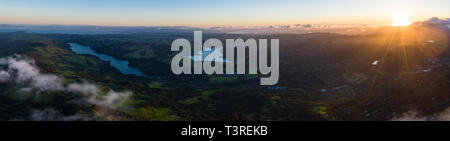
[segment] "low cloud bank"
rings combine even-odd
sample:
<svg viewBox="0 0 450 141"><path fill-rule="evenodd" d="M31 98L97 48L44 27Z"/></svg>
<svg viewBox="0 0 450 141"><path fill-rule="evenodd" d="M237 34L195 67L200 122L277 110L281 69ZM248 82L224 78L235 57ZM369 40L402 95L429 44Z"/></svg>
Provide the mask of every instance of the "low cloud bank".
<svg viewBox="0 0 450 141"><path fill-rule="evenodd" d="M11 81L18 83L24 83L30 85L22 90L26 90L37 89L38 92L55 90L63 90L64 88L62 85L62 79L55 75L41 74L38 69L34 65L34 61L25 59L24 57L18 56L13 57L0 58L0 65L3 65L7 67L7 70L0 70L0 81L6 82Z"/></svg>
<svg viewBox="0 0 450 141"><path fill-rule="evenodd" d="M7 83L13 83L17 86L24 86L17 91L38 95L44 92L51 91L56 91L78 93L82 95L84 100L91 104L94 104L101 108L108 109L115 109L122 105L133 93L128 91L124 92L117 92L110 90L106 93L101 91L95 84L91 84L87 82L77 83L63 84L63 77L51 74L42 74L36 66L34 60L18 55L17 55L12 57L0 58L0 82ZM60 112L53 109L46 109L42 110L33 110L29 117L33 120L87 120L84 116L79 115L67 116L63 116Z"/></svg>
<svg viewBox="0 0 450 141"><path fill-rule="evenodd" d="M67 90L74 92L77 92L82 94L86 97L88 102L94 104L104 107L112 109L114 109L121 105L124 102L133 94L129 91L125 92L116 92L112 90L111 90L100 98L98 95L100 91L96 86L85 82L80 84L78 83L69 84L67 88Z"/></svg>
<svg viewBox="0 0 450 141"><path fill-rule="evenodd" d="M430 116L425 116L416 111L411 111L404 113L401 115L392 119L394 121L450 121L450 108L447 108L447 109L440 113L435 114Z"/></svg>

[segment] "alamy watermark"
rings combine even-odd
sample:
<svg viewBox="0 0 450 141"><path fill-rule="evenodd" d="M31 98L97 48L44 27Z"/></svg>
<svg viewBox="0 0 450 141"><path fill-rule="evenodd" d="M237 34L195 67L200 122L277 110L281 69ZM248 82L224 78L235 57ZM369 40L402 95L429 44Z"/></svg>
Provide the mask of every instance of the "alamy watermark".
<svg viewBox="0 0 450 141"><path fill-rule="evenodd" d="M279 78L279 39L271 39L270 54L270 67L268 63L268 43L267 39L259 39L259 48L256 39L249 39L245 41L242 39L226 39L226 59L221 55L223 52L223 43L218 39L213 38L206 40L203 44L202 31L194 31L194 53L200 53L200 56L195 56L192 52L191 43L186 39L178 39L174 40L171 46L171 51L179 51L179 53L173 57L171 64L172 72L177 75L186 74L202 74L204 73L209 75L216 74L246 74L246 48L248 48L248 74L258 74L258 68L261 75L268 76L261 78L260 83L262 85L277 85ZM202 53L204 52L212 52L205 56ZM193 67L193 73L192 70L192 62L194 62ZM224 72L224 66L226 67Z"/></svg>

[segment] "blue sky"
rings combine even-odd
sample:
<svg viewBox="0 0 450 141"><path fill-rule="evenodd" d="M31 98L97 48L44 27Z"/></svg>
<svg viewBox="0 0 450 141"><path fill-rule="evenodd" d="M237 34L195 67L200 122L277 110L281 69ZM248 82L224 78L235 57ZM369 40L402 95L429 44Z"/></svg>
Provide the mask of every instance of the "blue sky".
<svg viewBox="0 0 450 141"><path fill-rule="evenodd" d="M154 0L0 0L0 23L44 24L101 25L133 26L137 25L148 26L211 26L226 25L237 26L270 25L305 23L336 23L363 24L386 23L392 22L392 18L397 13L407 13L411 20L423 20L434 16L445 18L450 15L450 0L162 0L158 1Z"/></svg>

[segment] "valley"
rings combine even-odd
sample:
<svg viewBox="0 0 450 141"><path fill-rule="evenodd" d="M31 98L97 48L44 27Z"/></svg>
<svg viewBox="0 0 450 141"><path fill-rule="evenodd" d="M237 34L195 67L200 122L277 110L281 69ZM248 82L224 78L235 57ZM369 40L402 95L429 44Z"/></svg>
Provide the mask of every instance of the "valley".
<svg viewBox="0 0 450 141"><path fill-rule="evenodd" d="M414 26L403 29L393 27L380 29L372 34L362 35L347 35L330 33L249 35L239 34L205 33L205 38L213 37L221 40L243 38L269 39L274 38L280 39L280 80L276 86L259 86L259 75L173 75L170 69L170 61L176 53L170 51L171 42L178 38L186 38L192 41L193 37L192 33L177 32L165 33L117 34L93 35L59 34L48 33L44 34L19 32L0 33L0 55L4 58L10 57L9 61L26 62L38 69L39 75L23 82L13 81L9 79L0 82L0 106L1 120L147 120L158 121L195 120L241 120L245 121L260 120L269 121L302 120L392 120L404 118L405 113L415 112L429 120L439 118L449 106L449 81L450 77L448 60L450 56L448 31L429 26ZM34 81L54 82L47 79L40 81L41 75L57 79L59 88L42 90L34 85ZM4 63L0 68L7 70L12 67L12 63ZM78 49L73 49L77 46L89 47L84 53ZM20 90L29 87L33 90L25 92ZM95 93L86 93L87 90L95 90ZM15 53L20 57L12 57ZM114 101L104 101L110 99Z"/></svg>

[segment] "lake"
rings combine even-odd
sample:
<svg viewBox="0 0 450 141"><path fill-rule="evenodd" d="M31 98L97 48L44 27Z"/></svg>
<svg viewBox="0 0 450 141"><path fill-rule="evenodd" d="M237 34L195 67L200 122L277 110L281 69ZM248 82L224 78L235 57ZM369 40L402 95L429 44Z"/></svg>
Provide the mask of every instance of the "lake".
<svg viewBox="0 0 450 141"><path fill-rule="evenodd" d="M93 50L88 46L84 46L79 44L73 43L69 43L71 50L77 54L88 55L92 55L97 57L101 60L110 62L110 65L115 68L119 70L122 74L129 75L134 75L144 77L148 77L144 74L143 74L141 70L137 68L131 67L129 65L129 61L125 60L120 60L108 55L98 53Z"/></svg>
<svg viewBox="0 0 450 141"><path fill-rule="evenodd" d="M204 62L208 61L211 62L215 61L219 62L228 63L229 61L225 58L221 52L215 52L215 48L211 48L211 51L200 51L195 54L196 55L190 56L191 60L196 61L206 61ZM210 56L213 58L222 58L224 59L215 60L210 58L208 59L205 57Z"/></svg>

